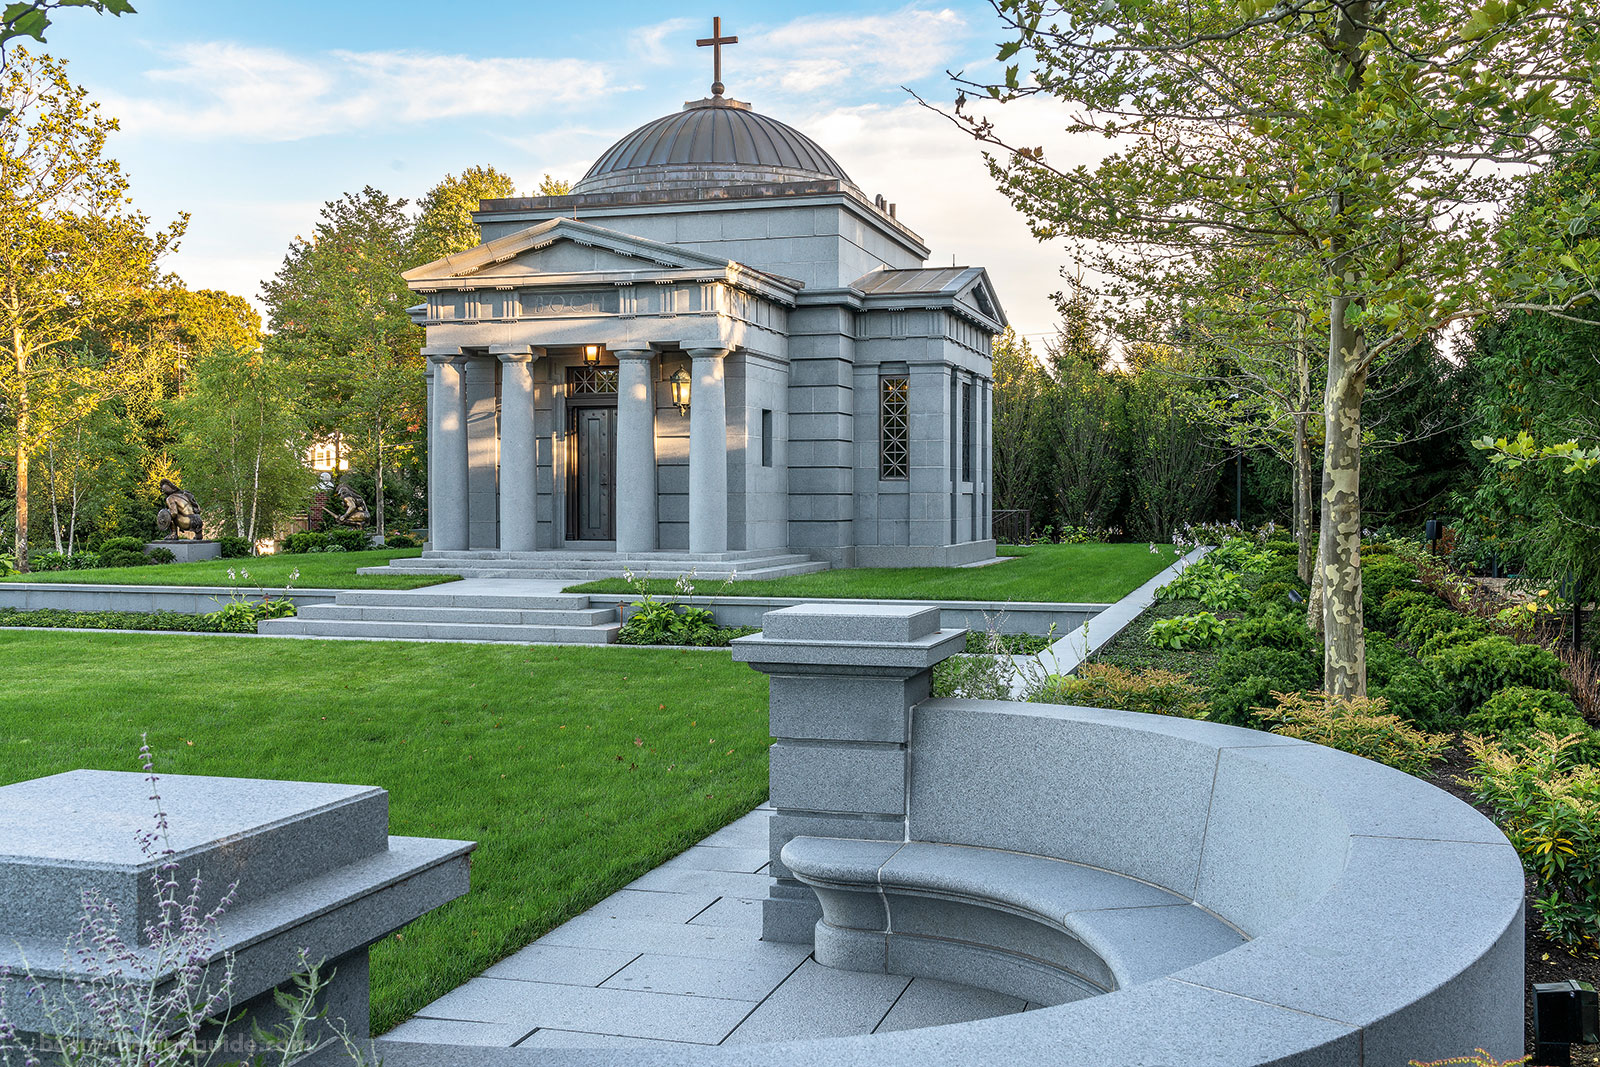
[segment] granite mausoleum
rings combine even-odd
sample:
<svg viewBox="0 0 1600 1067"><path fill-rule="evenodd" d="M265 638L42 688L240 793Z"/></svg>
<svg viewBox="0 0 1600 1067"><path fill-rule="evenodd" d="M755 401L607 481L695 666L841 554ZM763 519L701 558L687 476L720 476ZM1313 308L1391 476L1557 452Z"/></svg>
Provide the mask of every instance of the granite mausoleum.
<svg viewBox="0 0 1600 1067"><path fill-rule="evenodd" d="M476 214L484 244L408 272L416 321L425 325L430 425L430 554L517 557L610 552L621 560L752 561L789 554L836 566L953 565L991 558L991 339L1007 322L983 268L927 266L929 250L884 198L864 195L829 154L802 133L722 95L720 80L711 96L636 129L607 151L567 196L486 200Z"/></svg>

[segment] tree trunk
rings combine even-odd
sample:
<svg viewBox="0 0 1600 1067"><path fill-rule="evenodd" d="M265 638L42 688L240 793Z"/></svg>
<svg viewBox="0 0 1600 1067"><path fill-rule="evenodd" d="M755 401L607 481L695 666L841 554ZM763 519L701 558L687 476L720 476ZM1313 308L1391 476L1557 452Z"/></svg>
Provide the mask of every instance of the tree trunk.
<svg viewBox="0 0 1600 1067"><path fill-rule="evenodd" d="M1312 583L1316 559L1314 523L1315 510L1313 482L1313 463L1309 431L1311 396L1311 367L1310 352L1305 332L1305 313L1300 311L1297 315L1297 388L1294 421L1294 503L1295 523L1294 536L1298 546L1298 572L1302 581Z"/></svg>
<svg viewBox="0 0 1600 1067"><path fill-rule="evenodd" d="M374 513L378 540L381 544L385 538L384 471L384 453L382 431L380 422L376 432L375 501L375 509Z"/></svg>
<svg viewBox="0 0 1600 1067"><path fill-rule="evenodd" d="M1321 549L1319 540L1310 583L1310 590L1307 602L1307 626L1321 639L1324 633L1323 598L1323 569Z"/></svg>
<svg viewBox="0 0 1600 1067"><path fill-rule="evenodd" d="M28 556L29 519L28 510L28 437L30 412L27 379L27 357L24 349L21 327L13 326L12 338L17 374L16 455L16 473L15 532L14 541L16 564L19 570L25 573L29 571Z"/></svg>
<svg viewBox="0 0 1600 1067"><path fill-rule="evenodd" d="M51 530L57 554L63 554L59 502L57 488L59 473L56 466L56 451L53 437L47 450L47 485L50 499L51 521Z"/></svg>
<svg viewBox="0 0 1600 1067"><path fill-rule="evenodd" d="M1322 486L1322 513L1319 545L1325 649L1324 690L1334 696L1364 696L1366 688L1360 553L1361 528L1360 479L1361 409L1367 375L1367 356L1363 329L1347 324L1344 317L1353 302L1342 295L1331 302L1328 378L1324 406L1326 440Z"/></svg>

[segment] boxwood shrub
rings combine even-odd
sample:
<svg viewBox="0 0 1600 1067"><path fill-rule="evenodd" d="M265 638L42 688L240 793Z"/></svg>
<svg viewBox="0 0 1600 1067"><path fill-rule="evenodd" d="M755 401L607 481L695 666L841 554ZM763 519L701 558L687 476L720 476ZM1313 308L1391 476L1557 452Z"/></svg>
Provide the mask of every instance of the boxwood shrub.
<svg viewBox="0 0 1600 1067"><path fill-rule="evenodd" d="M1537 689L1556 689L1561 683L1561 662L1553 653L1537 645L1519 644L1503 636L1493 635L1443 649L1431 660L1443 684L1452 697L1458 714L1465 716L1479 709L1497 692L1511 686L1522 686Z"/></svg>

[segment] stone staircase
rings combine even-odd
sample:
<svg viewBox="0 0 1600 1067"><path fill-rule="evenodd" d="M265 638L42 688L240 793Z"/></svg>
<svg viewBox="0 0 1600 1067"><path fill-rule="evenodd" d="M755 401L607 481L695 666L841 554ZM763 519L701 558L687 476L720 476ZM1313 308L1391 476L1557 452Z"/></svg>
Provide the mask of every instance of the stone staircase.
<svg viewBox="0 0 1600 1067"><path fill-rule="evenodd" d="M801 554L769 550L738 551L710 555L668 551L619 556L614 552L565 550L521 553L470 551L426 551L421 557L393 560L386 567L362 568L358 574L447 574L470 578L555 579L576 583L622 576L625 569L639 577L674 579L693 572L697 582L719 582L733 575L739 580L780 578L827 570L830 565Z"/></svg>
<svg viewBox="0 0 1600 1067"><path fill-rule="evenodd" d="M594 607L587 596L568 594L538 595L354 590L340 592L334 603L303 606L295 617L261 621L257 632L270 636L524 643L613 644L621 624L617 605Z"/></svg>

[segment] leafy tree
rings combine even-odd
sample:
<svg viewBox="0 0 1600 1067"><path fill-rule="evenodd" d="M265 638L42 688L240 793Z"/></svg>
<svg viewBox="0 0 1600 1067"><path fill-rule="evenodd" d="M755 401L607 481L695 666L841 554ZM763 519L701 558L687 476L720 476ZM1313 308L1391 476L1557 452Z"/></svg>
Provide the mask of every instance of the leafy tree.
<svg viewBox="0 0 1600 1067"><path fill-rule="evenodd" d="M992 354L994 401L992 436L995 504L1001 510L1036 509L1043 441L1041 431L1046 409L1045 393L1050 383L1025 338L1019 338L1009 326L994 342Z"/></svg>
<svg viewBox="0 0 1600 1067"><path fill-rule="evenodd" d="M231 521L235 535L254 542L262 531L271 531L280 516L302 505L316 478L303 461L308 441L307 427L297 408L296 379L288 365L256 351L217 347L191 361L185 395L173 404L172 418L178 437L172 457L184 474L186 487L208 504L220 504L218 519Z"/></svg>
<svg viewBox="0 0 1600 1067"><path fill-rule="evenodd" d="M15 550L19 566L26 566L29 531L29 466L40 447L60 431L75 409L66 399L90 385L97 368L76 363L72 346L81 332L125 301L129 293L153 282L157 260L181 236L187 217L154 234L147 233L148 217L128 209L127 182L115 160L104 155L106 137L117 125L68 80L64 64L17 49L0 82L0 101L9 111L0 124L0 352L4 353L0 384L15 461Z"/></svg>
<svg viewBox="0 0 1600 1067"><path fill-rule="evenodd" d="M542 178L540 184L536 189L534 195L542 197L549 196L563 196L570 195L572 191L572 182L564 179L557 179L546 173Z"/></svg>
<svg viewBox="0 0 1600 1067"><path fill-rule="evenodd" d="M1182 359L1175 351L1155 349L1139 352L1134 372L1128 376L1125 401L1130 440L1129 467L1130 497L1128 513L1129 533L1150 541L1168 541L1186 523L1200 517L1196 512L1214 494L1221 458L1206 437L1204 424L1197 419L1184 395L1186 387L1172 365Z"/></svg>
<svg viewBox="0 0 1600 1067"><path fill-rule="evenodd" d="M412 248L406 267L420 265L481 244L481 233L472 216L480 200L515 196L515 187L511 178L493 167L476 166L464 170L460 176L448 174L421 199Z"/></svg>
<svg viewBox="0 0 1600 1067"><path fill-rule="evenodd" d="M105 515L126 501L144 498L152 459L136 424L127 418L124 406L111 399L87 391L79 396L80 407L64 430L47 442L42 453L42 503L48 510L56 552L72 554L87 525L104 525ZM143 527L154 529L154 509L145 510Z"/></svg>
<svg viewBox="0 0 1600 1067"><path fill-rule="evenodd" d="M1059 334L1047 348L1047 362L1053 383L1047 393L1046 429L1049 436L1050 487L1062 524L1102 530L1111 527L1124 494L1125 473L1130 453L1137 450L1127 421L1125 398L1127 380L1109 368L1109 351L1094 329L1090 314L1092 305L1081 292L1059 302L1063 316ZM1130 520L1129 529L1144 525Z"/></svg>
<svg viewBox="0 0 1600 1067"><path fill-rule="evenodd" d="M1319 550L1327 691L1362 695L1366 687L1360 564L1363 401L1374 361L1453 321L1482 314L1518 290L1557 307L1600 293L1585 262L1558 263L1559 244L1524 242L1510 256L1491 258L1490 224L1480 209L1503 201L1512 182L1499 164L1537 161L1565 145L1600 140L1594 97L1600 46L1580 0L1481 5L1478 0L1310 0L1174 3L1169 0L994 0L1011 37L999 50L1002 63L1027 50L1032 74L1024 79L1020 60L1007 66L1003 84L975 87L1003 100L1029 95L1055 96L1073 105L1068 131L1107 135L1119 146L1092 169L1054 167L1041 148L1008 144L989 120L967 114L958 98L957 119L1000 154L990 160L995 174L1040 238L1067 238L1117 301L1136 307L1155 294L1176 291L1204 300L1191 283L1203 255L1221 249L1259 258L1272 273L1267 293L1314 277L1311 330L1328 338Z"/></svg>
<svg viewBox="0 0 1600 1067"><path fill-rule="evenodd" d="M51 23L51 13L59 9L74 7L89 7L101 14L110 13L116 16L135 13L134 8L125 0L21 0L7 4L0 16L0 67L4 67L6 43L21 37L30 37L42 44L46 42L43 33ZM0 109L0 120L7 113Z"/></svg>
<svg viewBox="0 0 1600 1067"><path fill-rule="evenodd" d="M289 361L308 386L307 418L315 433L355 442L361 457L371 463L375 487L375 517L380 537L386 530L384 474L396 441L414 436L423 423L422 328L413 324L406 310L411 296L401 275L413 251L413 227L403 199L393 200L378 190L370 187L325 204L312 240L296 239L275 277L263 285L271 332L267 355Z"/></svg>

